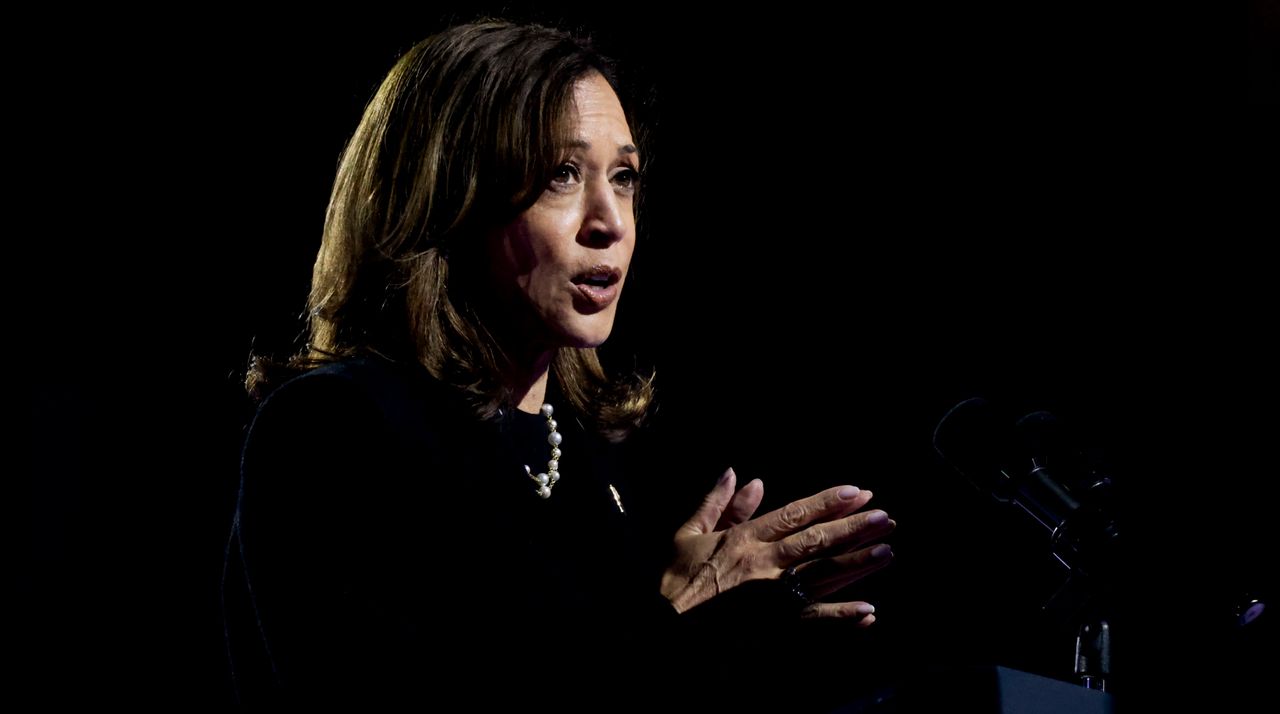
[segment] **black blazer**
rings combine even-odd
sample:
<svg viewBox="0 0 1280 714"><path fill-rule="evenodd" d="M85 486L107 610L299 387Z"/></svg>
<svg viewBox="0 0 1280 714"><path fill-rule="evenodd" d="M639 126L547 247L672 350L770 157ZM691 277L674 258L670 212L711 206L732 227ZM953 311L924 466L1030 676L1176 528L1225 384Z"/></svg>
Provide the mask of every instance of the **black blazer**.
<svg viewBox="0 0 1280 714"><path fill-rule="evenodd" d="M240 490L224 571L223 594L228 650L234 682L242 703L290 703L428 705L460 694L475 705L547 703L588 705L623 692L634 701L636 679L671 683L671 671L658 671L670 657L653 649L679 641L682 620L657 589L657 574L626 508L629 490L614 447L586 430L551 383L548 392L563 437L560 480L549 499L538 498L523 465L543 471L550 454L545 418L513 410L492 424L469 415L459 395L420 368L367 357L317 369L282 384L260 406L243 447ZM479 677L493 686L459 690Z"/></svg>

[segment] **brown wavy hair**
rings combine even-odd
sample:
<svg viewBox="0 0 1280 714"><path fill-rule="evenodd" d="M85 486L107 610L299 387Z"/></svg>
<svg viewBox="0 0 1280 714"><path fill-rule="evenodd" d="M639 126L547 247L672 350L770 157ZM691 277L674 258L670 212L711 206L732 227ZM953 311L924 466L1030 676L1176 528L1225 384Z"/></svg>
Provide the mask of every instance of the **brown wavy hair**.
<svg viewBox="0 0 1280 714"><path fill-rule="evenodd" d="M503 376L511 362L481 318L480 276L486 268L482 246L485 233L510 221L536 202L571 141L574 82L598 71L618 93L643 157L649 133L619 88L615 63L593 48L592 41L554 28L487 18L449 28L416 44L399 58L374 94L343 153L328 206L321 245L315 263L307 313L309 341L301 351L284 362L252 354L244 386L256 400L290 376L333 361L374 354L399 362L418 361L436 378L462 390L479 418L490 419L515 396ZM641 424L654 403L653 374L609 378L593 349L559 348L550 365L565 399L602 434L616 443ZM639 224L642 193L633 205Z"/></svg>

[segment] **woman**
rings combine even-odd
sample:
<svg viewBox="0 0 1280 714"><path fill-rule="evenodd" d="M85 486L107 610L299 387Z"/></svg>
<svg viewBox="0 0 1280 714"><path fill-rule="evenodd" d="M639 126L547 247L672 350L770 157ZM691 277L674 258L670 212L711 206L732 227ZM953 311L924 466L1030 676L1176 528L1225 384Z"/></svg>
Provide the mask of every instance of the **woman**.
<svg viewBox="0 0 1280 714"><path fill-rule="evenodd" d="M583 704L637 690L634 677L660 678L667 688L643 689L659 701L678 684L669 677L700 678L707 670L676 655L712 632L750 635L749 618L806 617L875 621L867 602L817 602L888 562L888 546L872 544L894 527L883 511L861 512L871 493L838 486L754 519L764 489L757 479L739 489L730 468L651 568L628 503L645 479L629 479L617 448L644 421L654 402L653 377L608 377L594 352L610 335L635 246L645 134L620 103L613 66L585 42L548 28L482 20L452 28L418 43L396 63L369 105L341 161L313 274L307 349L284 366L256 359L246 383L263 400L245 443L241 486L223 585L230 653L239 696L245 701L424 703L483 672L528 684L466 692L476 705L537 700Z"/></svg>

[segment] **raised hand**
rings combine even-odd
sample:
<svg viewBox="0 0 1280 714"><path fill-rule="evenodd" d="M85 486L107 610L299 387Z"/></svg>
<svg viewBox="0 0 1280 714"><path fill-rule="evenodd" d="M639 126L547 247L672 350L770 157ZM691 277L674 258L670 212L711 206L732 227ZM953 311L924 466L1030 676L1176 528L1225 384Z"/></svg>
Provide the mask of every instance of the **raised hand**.
<svg viewBox="0 0 1280 714"><path fill-rule="evenodd" d="M800 613L806 617L862 618L863 626L874 622L874 608L865 601L826 603L816 601L887 565L893 555L888 545L872 543L892 531L896 524L884 511L857 512L871 501L872 493L849 486L834 487L752 519L763 497L763 483L757 478L736 491L736 474L729 468L690 519L678 530L674 538L675 559L663 574L661 591L681 613L749 580L778 579L794 567L797 586L814 601Z"/></svg>

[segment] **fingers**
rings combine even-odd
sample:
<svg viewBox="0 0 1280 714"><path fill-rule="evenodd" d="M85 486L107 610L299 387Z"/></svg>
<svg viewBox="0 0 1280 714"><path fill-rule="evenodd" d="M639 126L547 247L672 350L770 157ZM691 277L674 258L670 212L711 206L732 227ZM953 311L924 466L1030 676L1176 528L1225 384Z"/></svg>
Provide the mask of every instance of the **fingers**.
<svg viewBox="0 0 1280 714"><path fill-rule="evenodd" d="M753 522L754 535L760 540L768 542L776 541L802 530L811 524L839 518L865 505L870 499L871 493L852 486L832 487L810 497L793 502L760 517Z"/></svg>
<svg viewBox="0 0 1280 714"><path fill-rule="evenodd" d="M891 532L896 525L883 510L853 514L835 521L816 524L775 542L777 563L790 564L809 559L820 553L840 546L851 547L868 543Z"/></svg>
<svg viewBox="0 0 1280 714"><path fill-rule="evenodd" d="M722 530L750 520L759 506L763 496L763 485L761 479L753 479L736 493L716 525L716 530Z"/></svg>
<svg viewBox="0 0 1280 714"><path fill-rule="evenodd" d="M801 611L801 618L824 618L857 619L857 627L867 627L875 622L875 608L870 603L861 601L832 603L815 603Z"/></svg>
<svg viewBox="0 0 1280 714"><path fill-rule="evenodd" d="M882 543L837 556L818 560L797 569L797 574L805 591L813 598L821 598L838 591L858 580L886 566L892 561L893 555L890 546Z"/></svg>
<svg viewBox="0 0 1280 714"><path fill-rule="evenodd" d="M723 513L733 499L736 475L731 466L724 473L713 488L704 498L703 502L691 518L681 527L680 532L684 533L701 534L713 532Z"/></svg>

